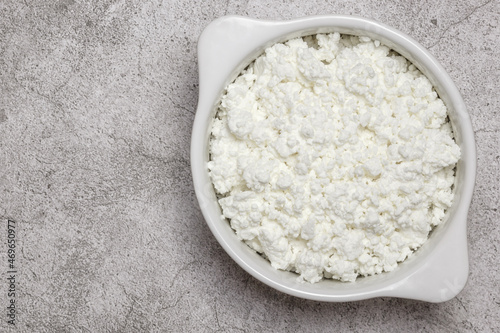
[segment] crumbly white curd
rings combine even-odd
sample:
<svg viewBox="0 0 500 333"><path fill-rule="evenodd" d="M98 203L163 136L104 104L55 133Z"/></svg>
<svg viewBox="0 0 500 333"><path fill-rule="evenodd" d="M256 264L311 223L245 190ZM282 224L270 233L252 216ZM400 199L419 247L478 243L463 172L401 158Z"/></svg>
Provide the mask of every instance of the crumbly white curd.
<svg viewBox="0 0 500 333"><path fill-rule="evenodd" d="M227 219L239 238L268 259L274 268L298 272L299 280L313 283L325 278L353 281L359 276L366 276L393 270L425 242L432 228L441 223L453 199L454 168L460 156L460 149L454 141L445 106L426 77L403 57L378 42L366 37L357 37L331 33L290 40L270 47L228 86L222 98L213 124L208 167L223 213L222 219Z"/></svg>

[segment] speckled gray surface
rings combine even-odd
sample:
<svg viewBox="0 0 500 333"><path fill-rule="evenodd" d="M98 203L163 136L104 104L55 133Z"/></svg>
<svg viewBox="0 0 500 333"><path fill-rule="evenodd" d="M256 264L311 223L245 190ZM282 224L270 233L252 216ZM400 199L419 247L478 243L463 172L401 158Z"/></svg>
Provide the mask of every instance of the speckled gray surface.
<svg viewBox="0 0 500 333"><path fill-rule="evenodd" d="M9 218L17 221L16 329L7 324L6 311L1 311L0 331L28 332L217 332L342 331L494 332L500 330L499 254L500 132L498 83L500 79L500 1L336 1L140 1L101 1L65 0L57 1L0 1L0 217L1 221L0 306L4 310L7 305L6 223ZM463 95L474 125L478 150L478 178L468 224L471 263L469 282L461 294L449 302L437 304L386 298L351 303L333 304L302 300L277 292L249 276L229 258L212 236L201 215L192 186L189 164L190 133L197 101L197 37L212 19L228 14L239 14L257 18L288 19L309 14L354 14L375 19L406 32L431 50L449 73Z"/></svg>

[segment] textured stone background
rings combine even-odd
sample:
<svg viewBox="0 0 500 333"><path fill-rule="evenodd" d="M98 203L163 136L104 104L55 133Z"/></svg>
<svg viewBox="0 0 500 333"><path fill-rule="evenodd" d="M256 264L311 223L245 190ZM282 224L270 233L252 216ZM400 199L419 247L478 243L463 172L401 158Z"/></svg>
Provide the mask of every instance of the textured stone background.
<svg viewBox="0 0 500 333"><path fill-rule="evenodd" d="M500 1L348 1L174 1L0 0L0 209L2 249L0 268L1 332L8 330L6 322L6 221L9 217L18 221L18 332L139 332L144 331L189 332L361 331L484 332L500 331L499 242L500 135L499 131ZM478 177L468 225L471 265L469 283L459 297L441 304L384 298L345 304L333 304L305 301L277 292L249 276L224 253L205 224L194 195L189 167L189 141L197 100L197 38L209 21L226 14L239 14L257 18L280 19L327 13L360 15L373 18L408 33L430 49L448 71L464 97L473 122L478 148Z"/></svg>

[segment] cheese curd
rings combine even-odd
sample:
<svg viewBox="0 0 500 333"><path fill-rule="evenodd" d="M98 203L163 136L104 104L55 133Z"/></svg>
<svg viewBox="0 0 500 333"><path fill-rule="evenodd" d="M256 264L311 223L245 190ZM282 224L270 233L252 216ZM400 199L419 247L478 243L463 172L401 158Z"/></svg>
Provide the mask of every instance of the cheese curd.
<svg viewBox="0 0 500 333"><path fill-rule="evenodd" d="M352 282L359 276L367 276L393 270L426 241L432 228L441 223L453 199L454 170L461 151L454 141L445 106L426 77L403 57L370 38L330 33L295 39L269 47L228 86L222 98L213 124L208 169L223 212L223 219L227 219L239 238L268 259L274 268L298 272L299 280L314 283L325 277Z"/></svg>

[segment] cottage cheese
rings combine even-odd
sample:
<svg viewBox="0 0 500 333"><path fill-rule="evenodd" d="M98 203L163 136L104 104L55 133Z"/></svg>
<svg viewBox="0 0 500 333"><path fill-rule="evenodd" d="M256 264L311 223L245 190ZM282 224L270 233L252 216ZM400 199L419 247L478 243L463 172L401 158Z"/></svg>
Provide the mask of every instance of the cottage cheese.
<svg viewBox="0 0 500 333"><path fill-rule="evenodd" d="M299 280L313 283L325 278L353 281L359 276L365 276L393 270L425 242L432 228L441 223L453 199L454 168L460 156L460 151L454 140L446 109L427 78L405 59L378 42L365 37L346 36L334 33L295 39L270 47L245 70L225 91L213 124L208 167L223 213L240 239L269 260L274 268L298 272Z"/></svg>

